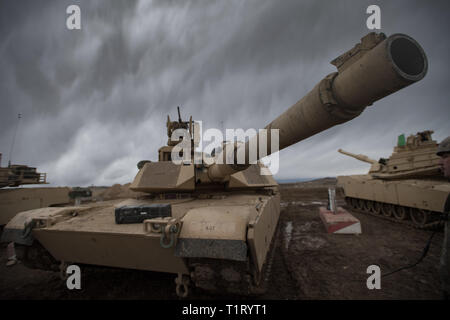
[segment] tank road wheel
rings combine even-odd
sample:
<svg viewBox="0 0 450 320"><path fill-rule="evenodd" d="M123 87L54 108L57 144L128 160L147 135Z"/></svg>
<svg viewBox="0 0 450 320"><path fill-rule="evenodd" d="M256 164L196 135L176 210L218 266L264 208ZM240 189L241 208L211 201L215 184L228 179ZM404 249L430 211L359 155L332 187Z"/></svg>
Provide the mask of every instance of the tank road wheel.
<svg viewBox="0 0 450 320"><path fill-rule="evenodd" d="M431 212L428 210L419 209L415 208L410 208L410 213L411 219L416 226L422 227L427 224L428 220L429 220L429 216Z"/></svg>
<svg viewBox="0 0 450 320"><path fill-rule="evenodd" d="M370 200L365 200L364 210L368 212L373 212L373 206L374 202Z"/></svg>
<svg viewBox="0 0 450 320"><path fill-rule="evenodd" d="M395 210L395 206L391 204L385 203L382 205L381 211L383 215L387 217L391 217L394 214Z"/></svg>
<svg viewBox="0 0 450 320"><path fill-rule="evenodd" d="M398 220L407 220L408 218L408 212L406 208L402 206L395 206L394 209L394 217Z"/></svg>
<svg viewBox="0 0 450 320"><path fill-rule="evenodd" d="M376 201L373 202L372 212L376 214L381 214L382 208L382 204Z"/></svg>
<svg viewBox="0 0 450 320"><path fill-rule="evenodd" d="M347 205L350 207L354 206L352 204L352 198L350 197L345 197L346 206Z"/></svg>
<svg viewBox="0 0 450 320"><path fill-rule="evenodd" d="M356 199L357 203L356 205L358 206L356 208L359 210L363 210L364 212L365 208L365 200L363 199Z"/></svg>
<svg viewBox="0 0 450 320"><path fill-rule="evenodd" d="M358 199L352 198L350 198L350 202L351 206L353 209L357 209L358 203Z"/></svg>
<svg viewBox="0 0 450 320"><path fill-rule="evenodd" d="M16 244L16 252L18 252L18 257L27 268L34 269L38 269L48 271L60 271L59 267L60 263L54 259L51 255L39 242L35 240L31 246L19 245Z"/></svg>

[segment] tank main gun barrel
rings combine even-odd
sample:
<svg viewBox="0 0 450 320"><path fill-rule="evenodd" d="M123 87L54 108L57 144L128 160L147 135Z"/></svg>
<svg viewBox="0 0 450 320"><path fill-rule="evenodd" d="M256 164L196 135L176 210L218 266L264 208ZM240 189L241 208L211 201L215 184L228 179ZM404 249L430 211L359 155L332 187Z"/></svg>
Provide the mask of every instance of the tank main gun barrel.
<svg viewBox="0 0 450 320"><path fill-rule="evenodd" d="M376 164L379 163L375 160L370 158L365 155L361 154L356 154L349 152L346 151L341 149L338 149L338 152L345 155L352 157L358 160L372 164Z"/></svg>
<svg viewBox="0 0 450 320"><path fill-rule="evenodd" d="M256 142L258 159L290 146L311 136L334 126L348 121L360 115L365 108L384 97L393 93L422 79L426 74L428 65L425 53L419 44L409 36L402 34L394 34L387 38L384 34L369 33L353 48L330 62L337 67L338 71L330 74L323 79L306 95L277 118L267 125L265 129L279 129L279 149L271 151L271 134L267 132L267 150L259 150L260 133L249 139L246 144L235 148L235 156L239 148L245 148L245 164L225 164L215 163L208 167L208 176L213 181L224 181L230 175L238 171L245 170L249 165L249 145ZM222 151L218 158L226 159L226 155Z"/></svg>

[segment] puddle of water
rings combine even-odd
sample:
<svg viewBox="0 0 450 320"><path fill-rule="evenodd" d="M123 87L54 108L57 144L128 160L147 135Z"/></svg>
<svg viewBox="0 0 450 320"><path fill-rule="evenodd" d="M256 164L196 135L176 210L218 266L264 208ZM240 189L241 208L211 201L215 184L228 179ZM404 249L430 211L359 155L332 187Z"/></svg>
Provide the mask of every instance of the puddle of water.
<svg viewBox="0 0 450 320"><path fill-rule="evenodd" d="M300 245L300 248L304 250L315 250L319 249L327 244L327 241L321 237L315 236L307 232L318 223L314 221L307 222L298 226L297 224L295 230L294 230L292 221L286 221L284 228L284 233L283 233L285 249L288 250L292 241L294 246Z"/></svg>
<svg viewBox="0 0 450 320"><path fill-rule="evenodd" d="M298 231L304 233L302 232L306 232L310 230L312 226L316 224L315 222L307 222L299 226Z"/></svg>
<svg viewBox="0 0 450 320"><path fill-rule="evenodd" d="M317 201L306 202L302 201L289 201L285 202L281 202L280 205L281 207L294 206L301 206L318 205L325 205L325 202Z"/></svg>
<svg viewBox="0 0 450 320"><path fill-rule="evenodd" d="M285 248L286 250L290 247L289 246L292 236L292 232L293 228L292 221L289 221L286 223L284 236L285 240Z"/></svg>
<svg viewBox="0 0 450 320"><path fill-rule="evenodd" d="M309 249L309 250L313 249L315 250L320 248L327 244L327 241L322 238L311 236L305 236L301 241L301 243L305 249Z"/></svg>

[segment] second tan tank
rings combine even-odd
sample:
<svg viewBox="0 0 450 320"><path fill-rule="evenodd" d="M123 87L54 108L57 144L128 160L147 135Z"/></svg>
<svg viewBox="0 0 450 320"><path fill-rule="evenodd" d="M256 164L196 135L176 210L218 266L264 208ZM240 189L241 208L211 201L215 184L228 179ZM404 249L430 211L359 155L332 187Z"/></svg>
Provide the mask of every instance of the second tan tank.
<svg viewBox="0 0 450 320"><path fill-rule="evenodd" d="M440 166L440 158L436 155L438 143L432 139L432 131L424 131L408 137L405 141L404 135L399 136L398 143L390 157L386 159L382 158L377 161L362 155L357 155L338 149L341 153L371 164L370 172L365 175L338 176L338 185L343 188L346 199L349 205L358 210L420 228L431 228L441 225L440 217L444 210L445 203L450 196L450 182L443 176Z"/></svg>
<svg viewBox="0 0 450 320"><path fill-rule="evenodd" d="M46 177L46 173L37 172L36 168L23 165L9 165L6 167L1 167L1 153L0 156L0 227L8 223L11 218L17 213L22 211L45 207L57 205L66 204L70 202L69 193L70 189L66 187L42 188L14 188L23 185L39 185L47 183Z"/></svg>

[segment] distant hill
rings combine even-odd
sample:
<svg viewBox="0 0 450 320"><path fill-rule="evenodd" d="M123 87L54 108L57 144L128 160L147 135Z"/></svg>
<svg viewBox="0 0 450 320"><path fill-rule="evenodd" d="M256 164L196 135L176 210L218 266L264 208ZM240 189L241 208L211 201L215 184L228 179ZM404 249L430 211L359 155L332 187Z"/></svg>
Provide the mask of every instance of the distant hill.
<svg viewBox="0 0 450 320"><path fill-rule="evenodd" d="M321 188L326 187L326 188L331 187L335 187L336 185L337 179L334 177L324 177L326 178L310 179L304 179L303 181L285 182L280 182L278 181L282 188L283 187L288 187L288 188L293 186L303 188L317 188L317 187Z"/></svg>
<svg viewBox="0 0 450 320"><path fill-rule="evenodd" d="M320 180L325 179L336 179L333 177L318 177L314 178L305 178L287 179L275 179L279 184L283 184L298 183L312 181Z"/></svg>

